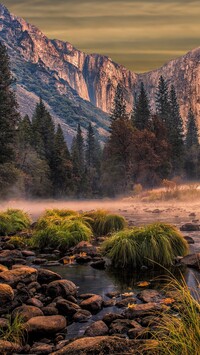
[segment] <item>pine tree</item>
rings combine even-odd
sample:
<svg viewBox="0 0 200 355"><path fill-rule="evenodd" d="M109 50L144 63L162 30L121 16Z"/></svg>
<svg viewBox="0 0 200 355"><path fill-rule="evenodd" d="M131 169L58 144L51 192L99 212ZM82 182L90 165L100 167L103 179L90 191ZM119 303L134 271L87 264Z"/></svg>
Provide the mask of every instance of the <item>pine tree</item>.
<svg viewBox="0 0 200 355"><path fill-rule="evenodd" d="M71 150L72 163L73 169L73 186L76 197L83 197L84 193L85 185L85 161L84 154L85 148L83 136L81 128L79 123L77 129L77 133L73 140Z"/></svg>
<svg viewBox="0 0 200 355"><path fill-rule="evenodd" d="M60 125L58 125L56 133L54 139L54 150L52 168L52 172L53 178L52 176L53 183L54 195L59 196L63 196L69 194L72 190L72 165L69 151L66 143L64 137L62 129Z"/></svg>
<svg viewBox="0 0 200 355"><path fill-rule="evenodd" d="M190 109L188 114L187 123L187 128L186 139L185 144L186 142L186 148L189 149L193 146L198 148L199 144L199 138L198 140L199 135L198 134L198 130L196 122L195 117L191 109Z"/></svg>
<svg viewBox="0 0 200 355"><path fill-rule="evenodd" d="M136 100L134 108L133 107L132 118L133 126L137 129L141 130L148 129L150 126L150 116L151 114L149 106L149 102L148 97L144 88L144 85L142 81L141 85L140 92L137 100Z"/></svg>
<svg viewBox="0 0 200 355"><path fill-rule="evenodd" d="M17 127L20 119L20 117L17 111L17 104L16 99L14 93L12 89L12 85L14 81L10 71L10 67L9 60L5 46L0 43L0 61L1 65L0 66L0 164L10 162L14 160L14 143L16 136Z"/></svg>
<svg viewBox="0 0 200 355"><path fill-rule="evenodd" d="M174 87L172 84L169 97L170 110L169 113L168 126L167 124L168 130L168 135L169 143L171 144L172 160L172 165L175 176L176 175L181 173L183 165L184 153L184 143L183 139L184 135L183 128L183 122L180 113L179 105L177 99L176 92Z"/></svg>
<svg viewBox="0 0 200 355"><path fill-rule="evenodd" d="M160 119L168 125L169 117L169 111L170 107L169 100L168 86L167 83L162 76L159 79L158 87L156 93L156 112Z"/></svg>
<svg viewBox="0 0 200 355"><path fill-rule="evenodd" d="M123 90L121 84L118 84L117 87L116 91L113 106L113 110L112 108L110 119L111 117L111 121L115 121L122 118L124 119L128 119L128 116L126 110L126 104L124 99Z"/></svg>

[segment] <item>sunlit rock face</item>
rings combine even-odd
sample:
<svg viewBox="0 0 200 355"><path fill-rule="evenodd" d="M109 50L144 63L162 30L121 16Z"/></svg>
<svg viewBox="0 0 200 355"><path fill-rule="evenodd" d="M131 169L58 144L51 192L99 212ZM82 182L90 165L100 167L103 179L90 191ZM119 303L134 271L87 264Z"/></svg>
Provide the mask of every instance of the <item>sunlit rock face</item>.
<svg viewBox="0 0 200 355"><path fill-rule="evenodd" d="M39 96L43 98L48 108L57 122L61 123L64 130L69 136L73 136L79 121L84 130L91 121L103 141L108 134L109 121L108 116L110 112L117 85L119 81L123 87L128 111L130 112L141 81L143 81L150 97L150 104L154 110L154 104L155 91L160 74L175 86L181 109L181 114L185 121L190 106L193 110L200 124L200 63L200 48L192 51L182 57L172 61L161 68L148 73L136 74L113 62L110 58L96 54L88 55L74 48L70 43L57 40L50 40L39 30L25 21L11 14L5 7L0 5L0 39L8 46L13 74L17 79L17 95L21 113L31 115Z"/></svg>

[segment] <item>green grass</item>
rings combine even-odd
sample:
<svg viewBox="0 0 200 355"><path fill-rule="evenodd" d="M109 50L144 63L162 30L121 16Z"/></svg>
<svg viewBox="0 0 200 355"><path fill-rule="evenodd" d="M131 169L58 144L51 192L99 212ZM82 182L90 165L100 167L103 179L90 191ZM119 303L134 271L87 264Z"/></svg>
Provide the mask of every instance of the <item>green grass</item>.
<svg viewBox="0 0 200 355"><path fill-rule="evenodd" d="M9 235L14 234L30 227L31 221L27 213L17 209L7 209L9 210L0 213L0 235L4 236L5 235Z"/></svg>
<svg viewBox="0 0 200 355"><path fill-rule="evenodd" d="M24 237L18 236L13 236L9 239L8 243L14 245L15 248L19 248L20 249L25 248L28 244L28 239Z"/></svg>
<svg viewBox="0 0 200 355"><path fill-rule="evenodd" d="M198 355L200 347L200 298L196 291L195 298L193 298L185 280L181 279L181 283L172 277L168 278L169 285L175 295L175 300L176 300L174 312L165 311L161 316L158 326L153 330L146 330L151 333L151 338L156 341L151 343L153 345L150 350L148 347L141 349L141 353L153 354L158 355Z"/></svg>
<svg viewBox="0 0 200 355"><path fill-rule="evenodd" d="M11 317L9 317L8 329L4 329L0 327L0 340L3 340L16 343L20 345L23 345L24 341L24 335L25 337L24 330L24 323L21 317L22 316L17 315L13 321L11 321Z"/></svg>
<svg viewBox="0 0 200 355"><path fill-rule="evenodd" d="M95 235L98 236L104 236L110 234L114 232L119 231L125 228L126 224L125 218L121 216L116 214L110 214L106 211L102 210L97 210L97 211L85 213L85 216L89 217L89 222L92 228Z"/></svg>
<svg viewBox="0 0 200 355"><path fill-rule="evenodd" d="M108 239L102 244L102 250L104 255L111 259L113 266L117 268L122 268L126 267L131 268L140 268L142 265L153 266L157 263L163 266L169 266L173 265L174 261L177 256L182 256L188 254L188 245L179 231L174 227L170 225L162 223L155 223L150 225L143 227L124 230L119 232Z"/></svg>

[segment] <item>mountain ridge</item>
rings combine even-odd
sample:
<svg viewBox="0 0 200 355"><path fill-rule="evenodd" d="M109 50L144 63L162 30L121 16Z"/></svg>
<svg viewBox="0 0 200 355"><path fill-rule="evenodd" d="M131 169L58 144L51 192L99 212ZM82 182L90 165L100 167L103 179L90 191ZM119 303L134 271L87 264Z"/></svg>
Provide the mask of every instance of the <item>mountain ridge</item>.
<svg viewBox="0 0 200 355"><path fill-rule="evenodd" d="M0 38L7 46L11 61L12 70L17 79L17 96L21 112L32 114L32 99L35 103L40 95L43 98L48 108L57 122L61 123L65 129L72 137L79 121L85 130L90 120L103 141L108 134L109 122L108 118L112 105L117 85L120 81L123 89L128 111L131 111L136 93L142 80L149 95L151 107L155 108L154 98L159 76L163 75L176 89L181 112L184 122L190 107L192 108L200 126L200 104L199 100L200 90L200 48L196 48L186 54L175 59L152 71L140 74L132 72L121 65L112 61L109 57L97 54L87 54L77 49L70 43L55 39L49 39L35 26L28 23L23 19L11 14L4 5L0 5Z"/></svg>

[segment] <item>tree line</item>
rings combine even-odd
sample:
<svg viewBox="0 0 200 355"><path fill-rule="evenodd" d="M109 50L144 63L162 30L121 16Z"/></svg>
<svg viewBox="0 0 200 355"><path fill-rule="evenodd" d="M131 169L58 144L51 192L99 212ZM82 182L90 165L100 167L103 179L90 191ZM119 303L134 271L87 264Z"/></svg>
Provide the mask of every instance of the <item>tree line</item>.
<svg viewBox="0 0 200 355"><path fill-rule="evenodd" d="M110 119L110 135L103 148L96 136L95 130L91 123L88 125L87 132L83 134L80 123L70 149L67 145L61 126L55 124L42 99L37 103L33 116L21 118L18 112L17 102L12 88L13 82L9 64L9 60L5 46L0 43L0 193L1 197L17 193L24 197L49 197L90 198L104 196L113 196L130 192L135 184L139 183L146 187L156 186L164 179L179 176L194 179L200 179L200 154L197 124L193 112L189 109L186 132L185 133L175 90L173 86L169 87L167 81L160 77L155 97L155 111L150 106L149 99L142 82L131 115L127 113L122 87L118 83Z"/></svg>

